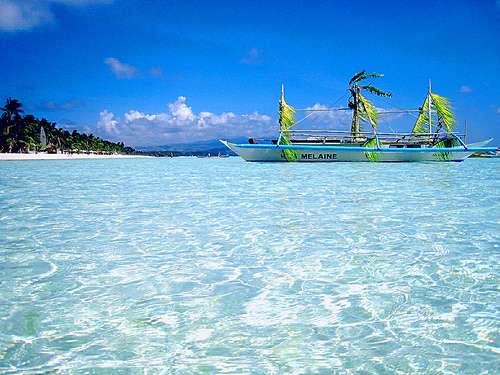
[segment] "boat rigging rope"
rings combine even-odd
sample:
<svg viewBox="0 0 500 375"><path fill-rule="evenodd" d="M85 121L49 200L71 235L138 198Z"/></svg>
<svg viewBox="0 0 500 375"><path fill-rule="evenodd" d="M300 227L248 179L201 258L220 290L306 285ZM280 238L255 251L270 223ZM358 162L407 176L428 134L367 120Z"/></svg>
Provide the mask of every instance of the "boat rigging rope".
<svg viewBox="0 0 500 375"><path fill-rule="evenodd" d="M298 121L294 123L294 127L295 126L301 123L309 117L313 115L315 113L313 112L310 113Z"/></svg>

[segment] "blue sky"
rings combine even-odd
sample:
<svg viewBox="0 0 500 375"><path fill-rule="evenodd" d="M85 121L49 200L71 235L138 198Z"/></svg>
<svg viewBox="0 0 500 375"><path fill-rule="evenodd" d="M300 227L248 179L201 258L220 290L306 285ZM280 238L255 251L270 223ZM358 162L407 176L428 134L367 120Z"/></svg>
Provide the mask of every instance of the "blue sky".
<svg viewBox="0 0 500 375"><path fill-rule="evenodd" d="M56 121L62 126L93 132L105 138L124 141L131 145L156 145L214 138L272 134L276 129L276 114L281 82L285 83L288 102L296 107L325 106L343 106L346 101L346 85L352 75L362 69L386 74L375 83L393 93L392 99L373 98L379 108L417 108L426 94L428 78L432 79L434 91L453 100L459 129L468 119L470 139L477 140L492 137L500 145L500 1L491 0L402 2L398 1L317 1L205 1L73 0L0 0L0 100L13 96L24 103L26 111ZM396 116L382 121L382 129L406 130L412 127L413 117ZM343 113L313 117L314 126L337 123L337 127L347 127L349 119Z"/></svg>

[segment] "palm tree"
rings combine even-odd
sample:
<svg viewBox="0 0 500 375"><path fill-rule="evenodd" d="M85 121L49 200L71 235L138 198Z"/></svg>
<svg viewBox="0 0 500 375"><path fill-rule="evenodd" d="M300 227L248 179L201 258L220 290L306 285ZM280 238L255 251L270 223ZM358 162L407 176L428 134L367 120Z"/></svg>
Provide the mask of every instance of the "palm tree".
<svg viewBox="0 0 500 375"><path fill-rule="evenodd" d="M91 134L80 133L75 130L70 132L62 128L58 128L54 122L51 122L43 118L39 120L30 114L22 116L23 111L21 103L17 99L8 98L5 105L0 110L4 112L0 116L0 151L4 152L8 149L8 152L25 151L41 148L40 139L41 128L43 128L49 143L46 147L48 149L59 149L96 150L106 149L111 151L130 153L135 151L131 148L127 148L121 143L115 143L104 140Z"/></svg>
<svg viewBox="0 0 500 375"><path fill-rule="evenodd" d="M4 111L1 118L3 125L3 132L2 132L4 136L8 136L12 127L18 126L22 118L21 115L24 111L21 109L22 105L17 99L8 98L4 107L0 107L0 110Z"/></svg>
<svg viewBox="0 0 500 375"><path fill-rule="evenodd" d="M362 91L367 91L378 96L391 97L392 93L385 92L377 88L370 84L359 84L366 79L371 78L383 77L383 74L375 73L368 73L363 70L352 77L349 83L349 88L350 96L348 102L348 107L353 110L353 114L351 130L354 139L359 138L360 128L359 121L360 119L366 122L369 122L374 133L376 132L378 115L375 107L362 93Z"/></svg>
<svg viewBox="0 0 500 375"><path fill-rule="evenodd" d="M38 120L32 115L28 114L23 117L23 126L22 130L19 134L18 142L25 147L27 151L35 150L38 142L34 140L39 138L36 136L40 133Z"/></svg>
<svg viewBox="0 0 500 375"><path fill-rule="evenodd" d="M8 152L11 153L12 151L12 150L16 144L16 140L12 138L8 138L6 141L6 143L8 147Z"/></svg>
<svg viewBox="0 0 500 375"><path fill-rule="evenodd" d="M23 140L18 142L25 146L26 150L26 151L30 152L29 151L35 150L36 146L36 142L35 141L32 137L28 136Z"/></svg>

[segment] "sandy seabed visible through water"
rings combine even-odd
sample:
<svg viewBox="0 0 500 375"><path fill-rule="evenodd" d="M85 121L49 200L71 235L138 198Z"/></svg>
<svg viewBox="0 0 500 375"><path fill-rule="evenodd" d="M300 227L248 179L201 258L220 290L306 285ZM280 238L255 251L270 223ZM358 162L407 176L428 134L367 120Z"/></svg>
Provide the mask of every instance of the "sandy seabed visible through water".
<svg viewBox="0 0 500 375"><path fill-rule="evenodd" d="M0 373L23 373L248 374L498 374L500 366L500 161L473 159L460 163L247 163L239 158L185 158L0 162Z"/></svg>

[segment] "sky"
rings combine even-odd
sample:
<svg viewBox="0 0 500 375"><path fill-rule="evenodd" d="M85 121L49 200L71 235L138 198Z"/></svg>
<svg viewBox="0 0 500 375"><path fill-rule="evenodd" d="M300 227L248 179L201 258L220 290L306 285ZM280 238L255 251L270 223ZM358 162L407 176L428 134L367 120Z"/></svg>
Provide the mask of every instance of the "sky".
<svg viewBox="0 0 500 375"><path fill-rule="evenodd" d="M366 1L274 1L46 0L0 0L0 101L12 97L22 101L25 112L54 121L61 127L88 132L133 146L155 146L222 138L271 136L276 134L278 101L283 82L287 101L297 108L321 108L346 106L348 80L360 70L384 73L384 77L371 82L380 88L392 92L393 98L370 97L380 109L416 109L422 104L431 78L433 91L450 99L455 109L458 131L467 120L468 140L475 141L493 137L495 146L500 144L500 0ZM349 127L349 113L328 112L312 116L304 126L344 129ZM381 116L380 129L410 131L415 119L408 115Z"/></svg>

